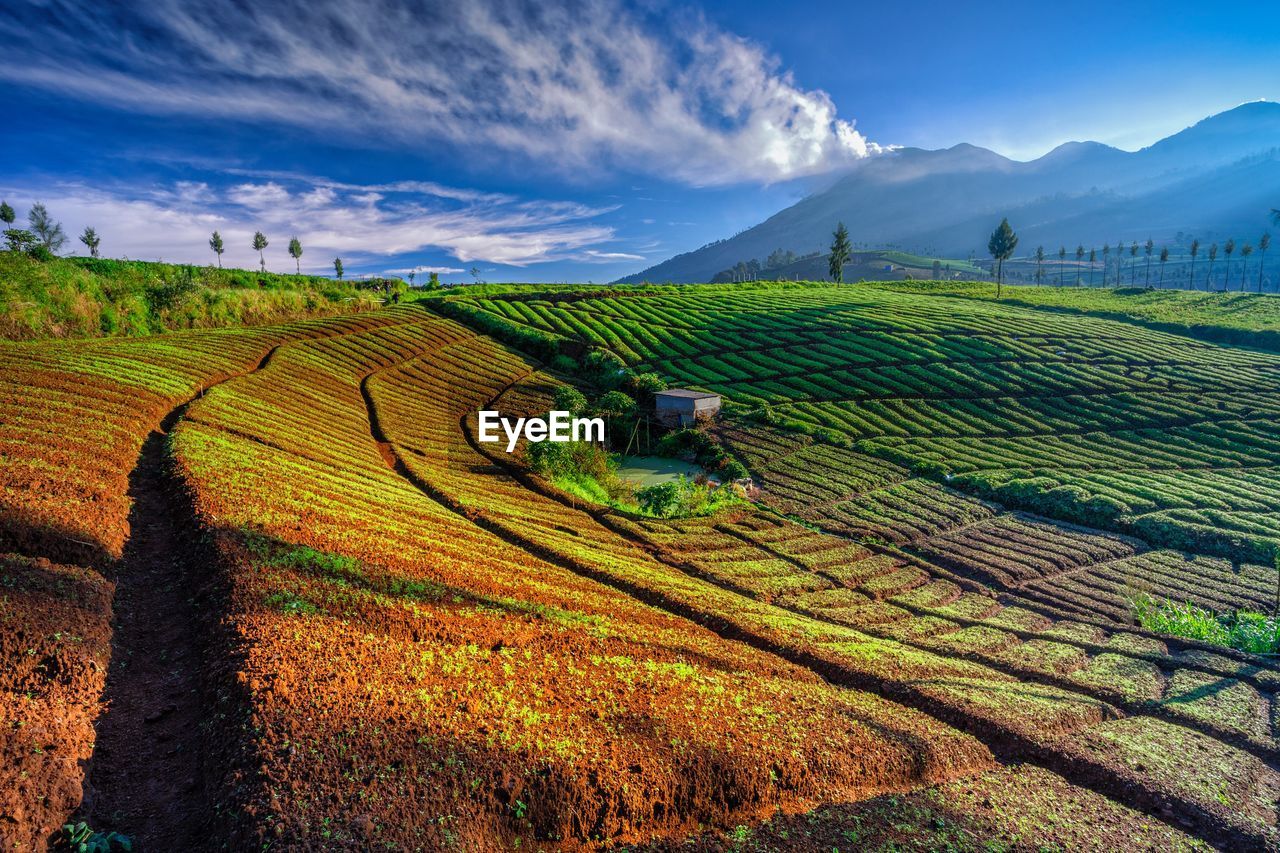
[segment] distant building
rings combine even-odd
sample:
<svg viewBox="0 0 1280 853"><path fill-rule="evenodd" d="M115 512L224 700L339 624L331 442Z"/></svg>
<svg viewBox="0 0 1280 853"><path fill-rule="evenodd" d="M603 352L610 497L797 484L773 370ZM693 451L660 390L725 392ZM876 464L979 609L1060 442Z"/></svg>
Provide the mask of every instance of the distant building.
<svg viewBox="0 0 1280 853"><path fill-rule="evenodd" d="M717 394L686 389L669 389L655 394L656 419L665 425L675 427L686 427L695 425L698 421L714 417L721 410L721 397Z"/></svg>

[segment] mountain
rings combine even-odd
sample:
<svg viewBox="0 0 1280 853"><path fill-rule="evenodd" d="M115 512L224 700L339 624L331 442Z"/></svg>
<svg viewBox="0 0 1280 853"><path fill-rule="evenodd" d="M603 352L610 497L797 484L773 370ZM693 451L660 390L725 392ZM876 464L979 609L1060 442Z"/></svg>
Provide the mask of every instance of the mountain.
<svg viewBox="0 0 1280 853"><path fill-rule="evenodd" d="M703 282L738 263L763 258L778 248L801 254L825 250L836 222L844 221L856 246L896 248L929 256L985 256L986 239L1001 217L1008 216L1020 236L1020 248L1095 245L1117 241L1171 240L1179 231L1206 239L1256 239L1268 225L1268 210L1280 206L1280 103L1260 101L1210 117L1135 153L1094 142L1068 142L1033 161L1019 162L978 146L961 144L942 150L903 148L864 159L832 185L731 238L682 254L620 281Z"/></svg>

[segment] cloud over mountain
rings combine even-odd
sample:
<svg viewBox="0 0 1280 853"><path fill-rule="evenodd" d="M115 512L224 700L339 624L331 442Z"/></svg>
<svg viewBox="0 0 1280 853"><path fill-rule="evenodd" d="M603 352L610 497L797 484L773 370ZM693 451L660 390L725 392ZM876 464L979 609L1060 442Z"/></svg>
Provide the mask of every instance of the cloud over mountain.
<svg viewBox="0 0 1280 853"><path fill-rule="evenodd" d="M0 11L0 36L8 46L0 62L0 78L155 115L193 115L297 126L321 132L359 127L410 148L441 140L455 146L494 149L563 173L614 168L670 177L695 186L748 181L769 182L829 171L879 149L841 117L826 92L803 89L762 47L712 25L696 12L651 5L633 7L616 0L541 3L516 0L420 4L402 0L283 0L251 5L228 0L154 0L145 4L106 4L77 0L45 0Z"/></svg>

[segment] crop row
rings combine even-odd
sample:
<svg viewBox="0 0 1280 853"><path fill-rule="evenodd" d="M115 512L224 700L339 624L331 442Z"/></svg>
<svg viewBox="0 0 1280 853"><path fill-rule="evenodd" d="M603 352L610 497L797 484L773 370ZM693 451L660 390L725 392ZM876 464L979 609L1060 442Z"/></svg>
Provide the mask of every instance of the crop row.
<svg viewBox="0 0 1280 853"><path fill-rule="evenodd" d="M388 334L282 347L264 371L217 387L194 406L173 439L177 458L204 521L222 534L233 591L231 618L239 637L256 722L240 762L264 767L255 784L230 793L239 814L254 814L242 834L279 827L298 843L445 847L463 840L485 846L511 846L519 838L625 841L690 821L721 822L818 794L853 798L990 764L982 746L928 719L870 695L829 687L806 671L701 629L564 569L487 530L495 511L520 530L552 529L557 514L520 512L519 493L462 443L458 420L522 369L518 359L445 321L431 320ZM364 797L313 802L308 791L347 788L352 777L364 779ZM490 490L469 508L441 489L469 479ZM623 560L635 549L612 536L613 559ZM413 439L385 445L378 438L404 429Z"/></svg>
<svg viewBox="0 0 1280 853"><path fill-rule="evenodd" d="M401 321L401 312L303 322L279 327L182 333L151 339L7 344L0 346L0 457L0 547L75 561L118 558L128 533L127 479L145 437L170 410L219 380L252 368L275 346L293 338L334 335Z"/></svg>
<svg viewBox="0 0 1280 853"><path fill-rule="evenodd" d="M485 518L488 524L586 573L597 573L642 594L659 596L669 607L694 609L712 620L725 620L777 647L814 656L845 677L886 679L944 714L963 711L962 718L1012 728L1038 739L1034 732L1072 733L1056 740L1050 749L1130 778L1134 785L1197 801L1195 808L1214 808L1207 790L1159 780L1131 768L1143 762L1133 744L1165 739L1232 773L1246 768L1249 781L1231 791L1231 798L1247 792L1270 772L1231 745L1158 721L1160 715L1191 721L1195 718L1174 705L1110 724L1086 711L1092 691L1124 700L1121 674L1095 690L1083 679L1074 698L1052 682L1066 682L1034 654L1035 666L1010 663L996 654L1012 644L1022 646L1018 636L956 625L944 630L892 602L946 583L930 580L928 572L900 560L875 557L818 563L811 532L795 525L797 548L783 547L762 520L666 523L603 515L607 527L667 555L666 570L648 564L642 555L623 556L616 545L603 546L606 536L592 515L576 509L566 495L552 502L550 486L533 491L499 490ZM422 464L418 476L476 508L481 493L494 494L494 477L502 479L501 469L459 458L473 449L461 442L448 456L452 463L446 470ZM414 458L427 459L421 443L423 412L391 429L390 437L412 469ZM824 634L838 638L842 629L877 634L876 652L848 634L836 645L818 639ZM978 668L956 671L943 683L910 681L922 672L976 664ZM1035 682L1006 692L998 686L1009 670L1036 674ZM411 376L398 391L401 399L432 400L434 395L417 393ZM1265 751L1266 747L1235 731L1222 729L1223 736ZM374 389L379 409L398 393L390 386ZM1083 667L1092 679L1108 665L1086 656ZM952 607L967 596L947 593L937 600ZM830 607L803 608L807 601L819 601L843 613L833 619ZM834 548L849 548L847 540L831 537ZM456 422L457 412L439 416L444 423ZM875 625L893 625L900 639ZM964 609L980 616L983 611L966 603ZM520 391L520 399L534 400L538 395ZM763 542L754 543L752 534L764 531ZM1052 626L1072 636L1069 624ZM1083 624L1079 631L1104 632ZM1128 660L1122 647L1111 653ZM806 626L809 618L827 627Z"/></svg>

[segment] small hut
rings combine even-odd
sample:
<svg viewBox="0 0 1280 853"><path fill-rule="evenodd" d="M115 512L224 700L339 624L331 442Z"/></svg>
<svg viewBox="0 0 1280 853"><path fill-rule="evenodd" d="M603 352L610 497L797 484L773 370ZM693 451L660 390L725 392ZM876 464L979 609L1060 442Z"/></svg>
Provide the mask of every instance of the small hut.
<svg viewBox="0 0 1280 853"><path fill-rule="evenodd" d="M672 427L685 427L694 426L698 421L712 418L721 410L721 397L717 394L686 389L669 389L655 394L655 407L657 420L664 425Z"/></svg>

